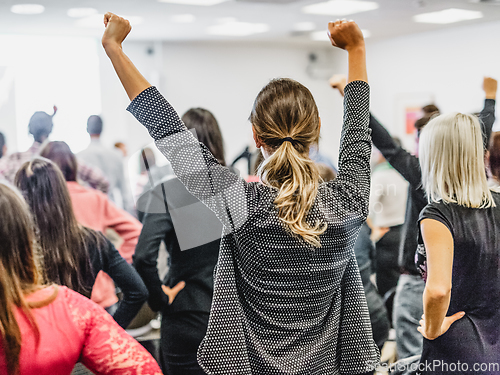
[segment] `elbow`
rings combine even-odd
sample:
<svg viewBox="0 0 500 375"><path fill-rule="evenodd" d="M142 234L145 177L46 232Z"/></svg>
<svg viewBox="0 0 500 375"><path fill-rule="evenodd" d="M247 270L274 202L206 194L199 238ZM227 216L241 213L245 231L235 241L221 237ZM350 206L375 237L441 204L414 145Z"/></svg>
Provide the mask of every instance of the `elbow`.
<svg viewBox="0 0 500 375"><path fill-rule="evenodd" d="M142 304L148 301L149 297L149 292L147 288L143 282L138 289L136 293L135 299Z"/></svg>
<svg viewBox="0 0 500 375"><path fill-rule="evenodd" d="M435 301L442 301L448 299L451 295L451 285L447 286L426 286L426 288L425 292L427 297Z"/></svg>

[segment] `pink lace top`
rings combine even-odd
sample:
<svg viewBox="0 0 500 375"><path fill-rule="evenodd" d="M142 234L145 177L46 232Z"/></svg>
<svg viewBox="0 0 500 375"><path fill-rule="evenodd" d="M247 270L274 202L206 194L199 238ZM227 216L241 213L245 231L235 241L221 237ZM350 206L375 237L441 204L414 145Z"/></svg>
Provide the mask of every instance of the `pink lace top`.
<svg viewBox="0 0 500 375"><path fill-rule="evenodd" d="M20 375L59 375L70 374L76 363L80 361L96 374L163 374L156 362L148 352L122 329L105 310L81 295L65 287L59 287L58 295L52 303L44 307L31 309L35 318L40 332L40 341L37 347L34 333L24 315L20 311L16 311L16 317L22 333L22 346L20 356ZM28 300L42 300L52 295L53 287L38 291L30 296ZM6 365L3 342L0 342L0 374L6 374Z"/></svg>

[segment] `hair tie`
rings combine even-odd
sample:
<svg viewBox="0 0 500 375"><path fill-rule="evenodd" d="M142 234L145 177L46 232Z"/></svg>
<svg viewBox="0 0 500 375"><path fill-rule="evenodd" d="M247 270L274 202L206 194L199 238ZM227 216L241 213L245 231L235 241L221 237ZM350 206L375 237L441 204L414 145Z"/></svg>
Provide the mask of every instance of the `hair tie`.
<svg viewBox="0 0 500 375"><path fill-rule="evenodd" d="M279 146L281 146L284 142L288 142L292 143L293 146L299 145L302 143L290 137L286 137L279 140Z"/></svg>

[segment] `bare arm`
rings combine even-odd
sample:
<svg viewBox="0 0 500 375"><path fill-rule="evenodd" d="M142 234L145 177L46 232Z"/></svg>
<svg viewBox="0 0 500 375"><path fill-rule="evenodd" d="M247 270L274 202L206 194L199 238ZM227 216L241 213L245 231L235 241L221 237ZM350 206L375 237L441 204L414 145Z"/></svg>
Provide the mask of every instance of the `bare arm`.
<svg viewBox="0 0 500 375"><path fill-rule="evenodd" d="M335 22L330 22L328 26L328 32L332 45L345 50L348 52L348 65L349 69L348 78L348 82L359 81L368 82L366 67L366 63L365 44L363 35L357 24L352 21L338 20Z"/></svg>
<svg viewBox="0 0 500 375"><path fill-rule="evenodd" d="M464 316L463 312L457 313L450 317L446 317L450 302L452 282L453 254L453 238L448 228L439 221L431 219L425 219L421 221L421 229L427 255L427 281L423 296L424 314L420 322L421 326L418 329L425 338L432 340L442 335L448 330L452 323Z"/></svg>
<svg viewBox="0 0 500 375"><path fill-rule="evenodd" d="M131 30L130 22L112 13L109 12L104 15L104 23L106 28L102 40L102 44L107 54L110 59L117 74L131 101L139 94L146 89L151 86L149 82L142 75L131 61L122 50L122 42Z"/></svg>

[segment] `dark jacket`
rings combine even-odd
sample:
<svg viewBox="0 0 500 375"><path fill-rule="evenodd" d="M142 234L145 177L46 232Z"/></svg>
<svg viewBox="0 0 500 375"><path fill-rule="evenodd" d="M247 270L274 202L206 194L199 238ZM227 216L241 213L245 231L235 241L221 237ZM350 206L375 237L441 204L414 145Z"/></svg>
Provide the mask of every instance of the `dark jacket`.
<svg viewBox="0 0 500 375"><path fill-rule="evenodd" d="M214 268L217 262L222 231L222 225L215 215L203 204L186 190L186 188L175 177L157 185L150 191L143 222L143 229L141 233L134 257L134 265L146 284L150 295L149 304L152 309L157 311L161 310L165 314L183 311L197 311L210 312L213 290L213 276ZM164 240L169 257L168 265L169 269L163 282L158 275L157 264L160 245ZM180 281L185 281L186 286L176 297L173 303L169 305L168 298L162 290L162 284L173 287Z"/></svg>

